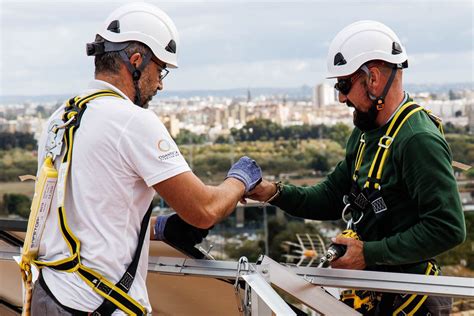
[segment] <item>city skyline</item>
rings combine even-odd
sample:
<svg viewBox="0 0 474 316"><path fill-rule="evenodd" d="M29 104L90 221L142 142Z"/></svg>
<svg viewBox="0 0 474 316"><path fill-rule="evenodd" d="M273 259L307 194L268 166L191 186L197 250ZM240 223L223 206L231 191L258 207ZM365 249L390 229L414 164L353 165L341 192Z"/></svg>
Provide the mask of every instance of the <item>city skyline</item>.
<svg viewBox="0 0 474 316"><path fill-rule="evenodd" d="M438 84L460 82L473 83L473 1L365 1L357 4L349 1L307 1L294 3L275 1L262 1L255 3L229 1L209 2L187 1L163 2L147 1L158 5L168 13L175 22L180 33L179 69L171 71L164 83L166 91L203 90L218 90L240 88L313 86L324 81L326 69L326 55L329 43L338 31L351 22L362 19L374 19L382 21L394 29L399 35L408 52L410 65L405 76L405 82L412 84ZM115 8L128 1L42 1L36 0L22 1L0 0L1 17L0 58L0 96L17 95L60 95L81 92L93 76L93 59L85 55L85 43L92 41L97 30L107 15Z"/></svg>

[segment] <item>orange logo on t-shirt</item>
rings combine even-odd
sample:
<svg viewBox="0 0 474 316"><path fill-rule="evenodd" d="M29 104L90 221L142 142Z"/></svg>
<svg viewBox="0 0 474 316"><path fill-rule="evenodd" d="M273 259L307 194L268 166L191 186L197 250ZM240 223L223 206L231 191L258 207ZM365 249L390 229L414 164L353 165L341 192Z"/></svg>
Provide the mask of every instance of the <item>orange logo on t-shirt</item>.
<svg viewBox="0 0 474 316"><path fill-rule="evenodd" d="M158 141L158 149L163 152L166 152L170 150L171 149L171 145L170 145L169 141L165 140L166 139L162 139Z"/></svg>

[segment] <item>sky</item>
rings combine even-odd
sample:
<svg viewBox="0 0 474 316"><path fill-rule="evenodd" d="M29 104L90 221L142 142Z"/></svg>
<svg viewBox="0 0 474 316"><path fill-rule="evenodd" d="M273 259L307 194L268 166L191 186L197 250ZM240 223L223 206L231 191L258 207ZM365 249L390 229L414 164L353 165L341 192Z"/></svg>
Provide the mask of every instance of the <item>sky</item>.
<svg viewBox="0 0 474 316"><path fill-rule="evenodd" d="M175 1L170 2L162 1L145 1L155 4L167 12L174 21L180 34L179 69L173 69L163 83L166 90L206 90L265 87L297 87L303 85L313 85L323 82L326 74L326 58L329 45L334 36L345 26L355 21L365 19L377 20L386 24L396 32L406 48L409 58L409 66L404 76L405 83L433 84L474 82L474 0L424 1L419 0L379 1L254 1L250 2L233 0L209 1ZM92 41L106 17L116 8L129 1L92 0L47 1L41 0L0 0L0 96L15 95L55 95L81 92L93 77L93 58L85 55L85 44Z"/></svg>

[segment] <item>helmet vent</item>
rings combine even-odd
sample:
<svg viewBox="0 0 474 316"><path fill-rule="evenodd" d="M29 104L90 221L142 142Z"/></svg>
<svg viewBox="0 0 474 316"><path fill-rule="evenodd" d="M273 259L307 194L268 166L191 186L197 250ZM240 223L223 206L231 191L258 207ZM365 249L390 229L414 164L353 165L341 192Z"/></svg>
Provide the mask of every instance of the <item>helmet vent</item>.
<svg viewBox="0 0 474 316"><path fill-rule="evenodd" d="M165 50L171 53L176 54L176 42L172 39L165 48Z"/></svg>
<svg viewBox="0 0 474 316"><path fill-rule="evenodd" d="M401 53L403 52L401 47L399 43L395 42L393 42L392 45L392 55L402 54Z"/></svg>
<svg viewBox="0 0 474 316"><path fill-rule="evenodd" d="M339 52L335 55L334 60L334 65L337 66L343 65L347 63L343 55L341 55L343 54Z"/></svg>
<svg viewBox="0 0 474 316"><path fill-rule="evenodd" d="M107 28L107 30L108 30L115 33L120 33L120 24L119 20L113 20L109 25Z"/></svg>

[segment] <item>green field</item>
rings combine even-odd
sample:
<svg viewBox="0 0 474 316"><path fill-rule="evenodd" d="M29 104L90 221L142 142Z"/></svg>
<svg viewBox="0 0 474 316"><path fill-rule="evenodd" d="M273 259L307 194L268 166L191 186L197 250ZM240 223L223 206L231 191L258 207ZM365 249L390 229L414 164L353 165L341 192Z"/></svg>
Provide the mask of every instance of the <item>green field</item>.
<svg viewBox="0 0 474 316"><path fill-rule="evenodd" d="M22 194L26 195L31 198L33 196L34 190L34 181L28 180L30 181L20 182L0 182L0 200L3 199L3 195L6 193L13 193Z"/></svg>

